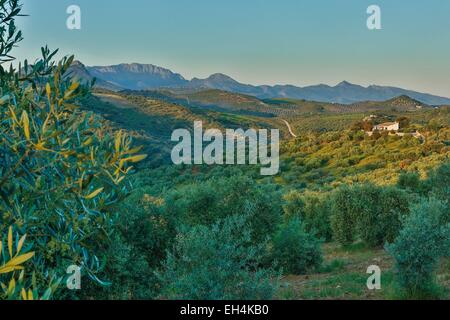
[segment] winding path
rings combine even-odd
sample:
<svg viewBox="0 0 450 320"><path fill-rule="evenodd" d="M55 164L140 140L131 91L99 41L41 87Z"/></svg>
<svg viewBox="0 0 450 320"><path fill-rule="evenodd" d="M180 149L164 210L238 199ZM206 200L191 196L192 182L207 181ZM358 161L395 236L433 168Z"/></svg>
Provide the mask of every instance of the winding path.
<svg viewBox="0 0 450 320"><path fill-rule="evenodd" d="M286 125L292 137L296 138L297 136L292 130L291 126L290 125L286 120L282 119L281 119Z"/></svg>

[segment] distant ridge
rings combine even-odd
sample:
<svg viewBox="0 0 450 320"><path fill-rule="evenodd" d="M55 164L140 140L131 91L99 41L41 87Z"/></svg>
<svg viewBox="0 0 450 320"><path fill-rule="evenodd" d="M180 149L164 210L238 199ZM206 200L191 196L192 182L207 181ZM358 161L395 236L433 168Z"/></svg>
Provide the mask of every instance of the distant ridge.
<svg viewBox="0 0 450 320"><path fill-rule="evenodd" d="M69 71L71 76L78 81L82 82L83 83L91 83L94 78L94 77L80 61L74 61L71 66L71 68ZM99 87L110 90L115 91L119 91L124 89L124 88L108 81L106 81L100 78L96 78L96 85Z"/></svg>
<svg viewBox="0 0 450 320"><path fill-rule="evenodd" d="M266 85L256 86L248 84L243 84L224 74L218 73L212 75L205 79L194 78L188 81L181 75L170 70L150 64L142 64L136 63L107 66L99 66L87 67L78 61L73 64L74 73L81 79L89 81L93 78L97 78L97 87L116 91L125 90L148 90L166 88L201 89L214 89L249 95L262 99L287 98L331 103L348 104L366 101L384 101L401 96L407 96L421 103L431 105L450 105L450 98L443 97L395 87L373 85L366 87L343 81L335 86L331 86L323 84L301 87L290 85L278 85L270 86Z"/></svg>
<svg viewBox="0 0 450 320"><path fill-rule="evenodd" d="M179 74L174 73L170 70L149 64L144 64L132 63L130 64L122 64L110 66L102 66L88 67L86 68L92 76L104 80L122 88L136 90L141 90L150 88L184 86L188 81Z"/></svg>

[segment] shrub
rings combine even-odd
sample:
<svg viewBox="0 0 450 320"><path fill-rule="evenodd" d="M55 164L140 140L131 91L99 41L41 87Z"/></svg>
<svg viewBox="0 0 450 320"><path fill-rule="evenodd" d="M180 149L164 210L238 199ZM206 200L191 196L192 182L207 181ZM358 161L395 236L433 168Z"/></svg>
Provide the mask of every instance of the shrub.
<svg viewBox="0 0 450 320"><path fill-rule="evenodd" d="M420 178L419 174L416 172L402 172L399 176L398 180L397 185L399 188L407 190L418 193L422 188L423 187Z"/></svg>
<svg viewBox="0 0 450 320"><path fill-rule="evenodd" d="M283 225L274 237L273 241L272 256L278 267L282 269L285 274L302 274L320 267L322 260L321 241L317 239L314 235L305 231L304 227L298 218L294 218Z"/></svg>
<svg viewBox="0 0 450 320"><path fill-rule="evenodd" d="M274 293L275 285L273 281L274 274L269 270L257 268L261 261L258 253L262 248L250 245L251 238L244 217L232 216L218 222L210 226L196 226L178 235L173 251L169 253L161 271L159 275L162 285L161 298L178 299L206 300L241 299L270 299Z"/></svg>
<svg viewBox="0 0 450 320"><path fill-rule="evenodd" d="M407 193L395 187L379 187L369 184L362 184L349 187L345 186L339 189L332 197L332 212L331 223L335 239L343 245L351 244L358 237L363 240L366 244L372 247L382 245L385 241L392 242L401 228L401 222L403 217L409 213L409 205L410 199Z"/></svg>
<svg viewBox="0 0 450 320"><path fill-rule="evenodd" d="M286 202L284 206L284 217L286 221L297 216L304 224L306 231L313 232L316 236L330 242L332 237L332 233L330 219L330 211L331 213L330 203L326 197L310 193L303 194L296 191L292 191L284 196Z"/></svg>
<svg viewBox="0 0 450 320"><path fill-rule="evenodd" d="M394 258L397 272L397 279L398 283L405 291L409 297L417 298L421 298L429 296L433 297L435 288L433 274L437 267L441 257L450 255L450 223L445 224L441 223L447 218L443 217L449 214L445 209L445 205L442 202L432 199L422 202L414 207L403 228L393 244L387 246L387 249Z"/></svg>
<svg viewBox="0 0 450 320"><path fill-rule="evenodd" d="M252 238L255 244L262 243L273 234L277 226L281 222L282 212L281 195L272 184L259 185L254 183L253 179L240 175L224 178L213 178L200 183L190 184L170 192L166 197L166 206L167 214L179 217L180 224L184 224L192 226L199 225L209 225L213 224L219 220L234 215L246 215L252 232Z"/></svg>
<svg viewBox="0 0 450 320"><path fill-rule="evenodd" d="M135 190L117 209L118 215L111 243L107 251L108 261L102 275L111 282L111 286L99 288L95 286L91 290L83 289L83 293L86 297L93 296L106 299L155 299L159 292L159 282L154 272L161 267L161 262L165 259L167 250L172 246L176 236L177 217L169 215L162 209L163 203L162 199L155 198L146 193L146 188Z"/></svg>
<svg viewBox="0 0 450 320"><path fill-rule="evenodd" d="M344 245L348 245L354 242L355 238L355 219L357 215L357 212L361 211L361 207L355 207L354 199L350 187L344 186L339 189L332 197L331 204L332 208L331 225L333 233L333 238L341 244Z"/></svg>
<svg viewBox="0 0 450 320"><path fill-rule="evenodd" d="M300 217L303 218L305 214L305 202L304 202L302 193L301 193L297 191L293 190L284 195L285 205L283 206L284 212L284 219L289 220L296 217Z"/></svg>
<svg viewBox="0 0 450 320"><path fill-rule="evenodd" d="M429 178L427 182L433 196L447 203L447 207L450 208L450 163L449 162L443 164L436 169L431 172Z"/></svg>
<svg viewBox="0 0 450 320"><path fill-rule="evenodd" d="M364 209L358 213L356 222L358 235L369 246L374 247L382 245L386 242L392 242L398 234L402 226L402 220L409 212L409 205L410 199L407 193L395 187L376 187L372 185L366 185L361 187L360 191L355 199L359 199L364 202Z"/></svg>
<svg viewBox="0 0 450 320"><path fill-rule="evenodd" d="M375 237L373 242L365 241L370 245L381 245L385 242L391 243L398 235L402 227L402 222L406 216L410 214L410 206L413 200L406 192L394 187L383 187L379 195L377 206L380 213L378 220L375 224L380 226L380 231L376 237ZM368 224L366 227L371 228Z"/></svg>

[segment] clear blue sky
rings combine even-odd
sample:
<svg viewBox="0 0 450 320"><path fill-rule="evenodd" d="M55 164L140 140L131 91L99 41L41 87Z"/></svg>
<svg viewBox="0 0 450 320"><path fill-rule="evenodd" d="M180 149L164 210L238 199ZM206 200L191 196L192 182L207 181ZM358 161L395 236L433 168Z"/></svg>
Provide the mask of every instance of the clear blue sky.
<svg viewBox="0 0 450 320"><path fill-rule="evenodd" d="M374 84L399 86L446 96L450 96L450 1L436 0L202 0L24 0L24 10L30 17L22 18L19 24L24 32L25 39L16 51L17 58L36 58L41 45L46 44L66 54L74 53L78 59L88 65L106 65L127 62L153 63L180 73L187 78L204 77L216 72L225 73L244 83L261 84L286 84L303 85L325 83L333 85L343 80L364 85ZM72 4L80 5L82 12L82 30L72 32L66 28L66 8ZM382 12L382 31L369 31L366 26L366 9L371 4L380 5Z"/></svg>

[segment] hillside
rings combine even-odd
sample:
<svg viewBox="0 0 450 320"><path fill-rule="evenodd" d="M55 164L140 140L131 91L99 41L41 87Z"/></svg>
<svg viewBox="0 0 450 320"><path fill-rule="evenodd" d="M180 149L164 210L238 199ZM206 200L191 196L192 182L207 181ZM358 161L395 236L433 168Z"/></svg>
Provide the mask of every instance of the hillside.
<svg viewBox="0 0 450 320"><path fill-rule="evenodd" d="M131 133L139 144L143 145L147 153L153 155L149 159L153 166L170 163L170 151L175 144L170 142L171 135L174 130L180 128L192 129L194 121L202 121L204 128L217 128L221 129L230 128L268 128L279 127L284 135L288 135L287 127L280 121L251 115L241 115L228 112L215 110L208 108L203 108L199 105L186 105L153 92L148 92L148 96L131 91L125 91L120 93L102 90L98 90L92 96L82 102L83 108L94 112L102 116L114 128L124 129Z"/></svg>
<svg viewBox="0 0 450 320"><path fill-rule="evenodd" d="M422 110L429 110L433 108L428 105L423 104L418 101L407 96L401 96L385 101L366 101L350 104L342 104L328 103L313 101L290 99L266 99L260 100L253 96L214 89L161 89L159 90L125 90L122 92L131 95L138 95L161 100L171 103L179 104L188 107L199 107L220 112L226 112L243 115L262 117L300 117L308 115L325 114L361 113L376 112L416 112Z"/></svg>
<svg viewBox="0 0 450 320"><path fill-rule="evenodd" d="M187 105L192 105L217 111L230 112L238 114L259 116L264 117L274 117L276 112L272 106L252 96L214 89L199 89L197 90L160 90L154 93L148 92L144 92L138 93L149 96L155 96L159 94L158 98L165 98L179 103L183 103Z"/></svg>
<svg viewBox="0 0 450 320"><path fill-rule="evenodd" d="M170 158L170 150L172 146L169 140L172 131L177 128L186 128L191 129L194 121L201 120L206 128L277 128L281 130L283 139L289 139L298 134L297 144L311 133L316 134L327 132L346 131L369 114L377 114L379 118L391 121L406 116L410 121L412 126L410 130L417 130L440 118L441 125L448 126L448 108L435 109L425 105L418 109L417 101L406 96L402 96L383 102L365 102L349 105L330 104L299 100L278 99L262 101L254 97L217 90L193 90L125 91L119 93L99 90L86 102L84 107L100 114L114 126L128 130L144 145L149 153L156 155L154 163L167 163ZM340 158L340 154L329 155L330 160ZM356 163L351 159L352 169L357 168ZM338 153L340 148L332 147ZM332 146L331 141L324 146ZM294 134L289 132L289 126ZM314 174L313 170L308 174Z"/></svg>
<svg viewBox="0 0 450 320"><path fill-rule="evenodd" d="M416 111L422 109L430 109L431 107L405 95L403 95L384 101L365 101L349 104L343 104L327 103L311 101L288 99L265 99L264 102L270 105L275 105L285 109L290 109L291 113L298 113L296 114L307 113L311 114L318 113L350 113L363 112L386 111Z"/></svg>

